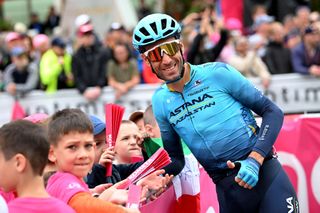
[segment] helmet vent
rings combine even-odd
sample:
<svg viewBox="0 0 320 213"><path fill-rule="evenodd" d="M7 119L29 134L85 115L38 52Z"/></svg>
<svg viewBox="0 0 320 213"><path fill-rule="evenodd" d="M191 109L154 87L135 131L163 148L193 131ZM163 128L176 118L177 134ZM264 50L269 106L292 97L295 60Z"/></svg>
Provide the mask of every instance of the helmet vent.
<svg viewBox="0 0 320 213"><path fill-rule="evenodd" d="M171 29L167 31L162 35L165 36L166 36L172 33L174 31Z"/></svg>
<svg viewBox="0 0 320 213"><path fill-rule="evenodd" d="M155 22L154 22L150 24L151 27L157 36L158 33L157 28Z"/></svg>
<svg viewBox="0 0 320 213"><path fill-rule="evenodd" d="M141 40L141 38L139 36L135 35L134 34L135 40L137 40L139 43Z"/></svg>
<svg viewBox="0 0 320 213"><path fill-rule="evenodd" d="M166 29L167 25L167 23L166 19L162 19L161 21L161 25L162 29Z"/></svg>
<svg viewBox="0 0 320 213"><path fill-rule="evenodd" d="M149 36L150 35L148 31L147 31L145 27L141 27L143 28L140 28L140 32L145 36Z"/></svg>
<svg viewBox="0 0 320 213"><path fill-rule="evenodd" d="M175 28L175 22L173 21L171 21L171 27L174 28Z"/></svg>
<svg viewBox="0 0 320 213"><path fill-rule="evenodd" d="M146 39L144 41L145 43L152 42L154 40L151 38Z"/></svg>

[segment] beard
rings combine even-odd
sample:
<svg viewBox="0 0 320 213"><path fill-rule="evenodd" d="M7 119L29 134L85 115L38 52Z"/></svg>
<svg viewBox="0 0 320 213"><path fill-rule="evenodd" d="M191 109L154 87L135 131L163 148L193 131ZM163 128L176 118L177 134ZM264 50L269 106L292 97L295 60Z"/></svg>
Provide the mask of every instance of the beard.
<svg viewBox="0 0 320 213"><path fill-rule="evenodd" d="M158 68L158 72L155 73L159 79L163 80L167 82L168 81L175 81L181 78L182 77L181 74L183 69L184 63L184 61L182 60L178 60L180 61L176 61L176 65L178 68L178 76L177 76L172 79L173 78L169 79L166 77L165 76L160 70L160 73Z"/></svg>

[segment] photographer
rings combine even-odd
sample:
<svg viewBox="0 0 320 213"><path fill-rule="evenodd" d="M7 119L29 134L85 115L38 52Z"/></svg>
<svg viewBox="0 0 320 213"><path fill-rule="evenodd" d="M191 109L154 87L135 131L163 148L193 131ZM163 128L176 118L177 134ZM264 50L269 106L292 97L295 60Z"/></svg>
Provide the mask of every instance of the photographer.
<svg viewBox="0 0 320 213"><path fill-rule="evenodd" d="M223 48L226 44L228 39L228 34L227 30L221 28L218 20L216 20L215 15L214 6L210 5L196 18L199 22L196 28L198 32L192 42L187 54L187 61L193 64L200 64L208 62L212 62L216 60L219 56ZM216 31L220 31L220 38L218 42L214 45L212 40L216 35Z"/></svg>

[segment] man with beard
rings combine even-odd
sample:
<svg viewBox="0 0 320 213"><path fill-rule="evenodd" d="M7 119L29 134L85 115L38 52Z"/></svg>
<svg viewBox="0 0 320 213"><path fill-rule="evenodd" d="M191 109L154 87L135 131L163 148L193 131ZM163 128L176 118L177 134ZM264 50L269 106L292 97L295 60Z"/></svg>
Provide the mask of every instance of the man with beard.
<svg viewBox="0 0 320 213"><path fill-rule="evenodd" d="M165 169L168 174L177 175L182 169L185 163L181 139L182 139L215 183L221 213L246 212L262 212L266 213L277 212L299 211L297 197L293 187L280 163L275 157L272 148L283 123L283 113L278 107L258 90L233 67L227 64L217 62L195 65L185 62L184 57L184 47L180 39L181 28L177 21L168 15L159 13L149 15L139 21L133 32L133 45L140 53L144 61L149 65L156 76L166 82L154 94L152 98L152 108L161 132L161 136L164 146L173 161ZM262 123L259 128L251 111L262 117Z"/></svg>

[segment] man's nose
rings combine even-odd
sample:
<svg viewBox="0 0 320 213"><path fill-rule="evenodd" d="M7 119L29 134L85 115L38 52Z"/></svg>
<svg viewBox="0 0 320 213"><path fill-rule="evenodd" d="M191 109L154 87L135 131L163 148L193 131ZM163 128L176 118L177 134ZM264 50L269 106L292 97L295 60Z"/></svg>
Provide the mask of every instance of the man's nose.
<svg viewBox="0 0 320 213"><path fill-rule="evenodd" d="M162 60L162 62L163 64L170 63L172 59L171 58L170 56L165 53L163 53Z"/></svg>

